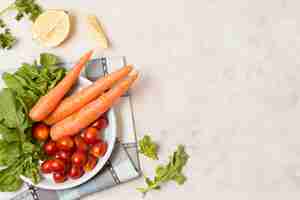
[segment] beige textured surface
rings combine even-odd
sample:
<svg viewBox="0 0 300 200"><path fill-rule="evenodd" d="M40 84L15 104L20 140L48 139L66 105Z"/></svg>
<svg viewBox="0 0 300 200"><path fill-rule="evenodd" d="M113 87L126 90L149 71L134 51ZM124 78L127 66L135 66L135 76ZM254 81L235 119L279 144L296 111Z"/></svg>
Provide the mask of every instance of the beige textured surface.
<svg viewBox="0 0 300 200"><path fill-rule="evenodd" d="M142 79L132 93L136 115L137 129L140 135L150 132L161 145L160 154L161 161L165 161L168 155L178 143L186 144L191 159L186 170L188 181L184 186L178 187L173 184L168 184L159 192L149 193L145 199L165 200L200 199L217 200L221 199L242 200L247 199L298 200L300 196L300 125L299 121L300 109L299 101L300 89L300 34L299 13L300 1L290 0L275 0L271 1L253 0L207 0L189 1L185 0L143 1L139 0L123 1L112 0L108 1L91 0L79 1L44 0L43 5L57 9L67 9L75 16L76 26L72 37L59 48L50 50L68 60L75 60L85 51L95 45L85 36L85 14L95 14L100 18L112 44L112 50L97 50L97 55L126 55L129 62L138 66L143 74ZM29 27L25 22L15 29L21 39L14 51L0 52L0 65L11 66L26 61L30 61L45 49L32 42ZM127 199L136 200L142 198L134 189L144 183L141 179L88 197L84 200L94 200L98 199L113 200ZM142 158L143 169L151 176L155 163ZM1 8L9 1L3 0L0 4Z"/></svg>

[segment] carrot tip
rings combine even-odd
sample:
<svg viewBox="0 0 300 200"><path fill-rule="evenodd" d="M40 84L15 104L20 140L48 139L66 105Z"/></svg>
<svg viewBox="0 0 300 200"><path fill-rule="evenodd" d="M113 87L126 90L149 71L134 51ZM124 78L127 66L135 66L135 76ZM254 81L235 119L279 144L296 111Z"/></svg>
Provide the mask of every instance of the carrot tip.
<svg viewBox="0 0 300 200"><path fill-rule="evenodd" d="M133 69L133 65L130 64L125 67L129 68L131 71Z"/></svg>
<svg viewBox="0 0 300 200"><path fill-rule="evenodd" d="M87 52L86 55L89 57L93 54L94 50L91 50Z"/></svg>
<svg viewBox="0 0 300 200"><path fill-rule="evenodd" d="M137 70L134 69L127 75L133 77L137 77L139 73Z"/></svg>
<svg viewBox="0 0 300 200"><path fill-rule="evenodd" d="M95 50L91 50L87 52L81 57L82 62L83 61L85 61L89 60L92 55L94 51Z"/></svg>

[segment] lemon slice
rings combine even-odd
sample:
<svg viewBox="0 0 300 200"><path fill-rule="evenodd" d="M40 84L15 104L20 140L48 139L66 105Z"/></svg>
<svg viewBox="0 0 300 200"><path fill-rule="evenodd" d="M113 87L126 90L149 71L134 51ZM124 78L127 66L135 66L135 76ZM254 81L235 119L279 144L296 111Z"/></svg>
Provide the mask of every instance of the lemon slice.
<svg viewBox="0 0 300 200"><path fill-rule="evenodd" d="M33 35L33 38L38 40L43 46L50 47L55 47L62 43L68 36L70 31L70 18L68 14L64 11L62 10L50 10L43 12L35 21L32 31Z"/></svg>
<svg viewBox="0 0 300 200"><path fill-rule="evenodd" d="M89 15L87 18L88 26L91 34L95 40L99 43L102 48L108 48L109 45L108 40L100 23L95 15Z"/></svg>

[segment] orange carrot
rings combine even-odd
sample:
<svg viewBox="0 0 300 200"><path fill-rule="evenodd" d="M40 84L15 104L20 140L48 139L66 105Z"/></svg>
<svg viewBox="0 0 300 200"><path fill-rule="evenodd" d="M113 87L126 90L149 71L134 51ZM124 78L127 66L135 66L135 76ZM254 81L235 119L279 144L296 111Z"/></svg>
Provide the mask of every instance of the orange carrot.
<svg viewBox="0 0 300 200"><path fill-rule="evenodd" d="M59 105L44 121L46 124L51 125L56 123L64 119L73 113L77 111L90 102L98 97L106 90L112 87L112 85L121 79L128 75L128 74L132 69L132 67L133 66L129 65L124 67L119 70L112 73L104 77L98 79L96 82L89 86L68 97L65 98Z"/></svg>
<svg viewBox="0 0 300 200"><path fill-rule="evenodd" d="M133 70L129 75L128 79L124 80L95 100L91 102L78 111L51 127L50 131L51 139L56 140L65 136L72 136L78 133L83 129L89 126L93 122L97 119L113 105L120 96L124 94L138 77L138 73Z"/></svg>
<svg viewBox="0 0 300 200"><path fill-rule="evenodd" d="M90 58L93 52L94 51L89 51L84 55L68 74L61 80L57 86L52 89L45 95L41 97L31 110L29 114L30 118L35 121L41 121L45 119L58 105L59 103L65 95L71 88L78 78L80 74L80 72Z"/></svg>

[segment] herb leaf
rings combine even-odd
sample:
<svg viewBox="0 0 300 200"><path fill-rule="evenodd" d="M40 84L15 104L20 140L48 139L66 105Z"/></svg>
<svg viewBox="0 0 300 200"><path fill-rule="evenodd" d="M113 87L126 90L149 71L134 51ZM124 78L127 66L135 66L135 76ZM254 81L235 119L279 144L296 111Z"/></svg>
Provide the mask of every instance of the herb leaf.
<svg viewBox="0 0 300 200"><path fill-rule="evenodd" d="M0 20L0 28L2 28L6 27L6 26L5 22L1 19Z"/></svg>
<svg viewBox="0 0 300 200"><path fill-rule="evenodd" d="M21 67L13 74L9 73L4 73L2 77L6 84L8 88L12 89L17 95L25 106L27 111L34 105L40 96L44 95L58 83L65 75L66 71L64 68L55 66L60 60L54 55L46 53L42 53L40 57L40 63L41 67L39 67L38 63L34 62L33 64L23 63Z"/></svg>
<svg viewBox="0 0 300 200"><path fill-rule="evenodd" d="M12 47L15 43L16 42L16 38L11 34L10 29L7 28L3 31L5 32L0 33L0 47L3 49L8 49L12 48ZM2 24L0 25L1 27L2 25Z"/></svg>
<svg viewBox="0 0 300 200"><path fill-rule="evenodd" d="M16 10L17 12L17 14L15 18L18 22L19 21L25 16L28 16L31 21L35 21L35 20L42 12L42 8L34 1L36 0L15 0L15 2L5 9L0 12L0 15L12 10Z"/></svg>
<svg viewBox="0 0 300 200"><path fill-rule="evenodd" d="M20 139L18 131L16 129L12 129L8 128L4 125L0 123L0 134L2 138L2 140L6 141L7 142L16 142L20 141Z"/></svg>
<svg viewBox="0 0 300 200"><path fill-rule="evenodd" d="M4 88L0 93L0 100L1 98L0 105L0 116L2 120L3 118L3 124L9 128L16 128L20 130L25 130L24 128L29 124L28 120L26 120L24 115L22 113L22 108L20 104L15 97L15 95L13 91L7 88Z"/></svg>
<svg viewBox="0 0 300 200"><path fill-rule="evenodd" d="M149 135L145 135L139 142L139 149L140 153L144 154L145 156L150 158L154 160L158 160L157 151L158 147L157 144L154 143L151 139Z"/></svg>
<svg viewBox="0 0 300 200"><path fill-rule="evenodd" d="M35 0L16 0L15 3L16 8L18 12L16 19L19 21L24 15L28 15L30 20L33 21L42 13L42 11L41 7L37 4L36 5Z"/></svg>
<svg viewBox="0 0 300 200"><path fill-rule="evenodd" d="M25 16L29 16L28 17L31 21L35 21L38 16L42 13L42 8L34 1L36 0L15 0L15 2L10 5L5 9L1 11L0 12L0 16L1 16L7 13L7 12L15 10L17 14L15 18L18 22L19 21ZM10 49L16 42L16 38L12 34L9 28L4 28L6 27L6 23L1 19L0 20L0 28L4 29L4 30L0 35L0 48L5 49Z"/></svg>
<svg viewBox="0 0 300 200"><path fill-rule="evenodd" d="M16 39L11 33L10 29L6 27L8 26L6 24L1 18L0 21L0 27L2 30L2 32L0 34L0 47L3 49L9 49L15 44L16 40Z"/></svg>
<svg viewBox="0 0 300 200"><path fill-rule="evenodd" d="M147 177L145 177L145 181L147 185L147 187L143 188L138 188L136 189L144 194L145 194L149 191L154 189L155 190L160 189L161 185L169 181L175 181L178 185L182 185L186 180L186 177L183 175L182 170L183 168L186 164L189 158L188 154L185 151L185 149L183 145L179 145L176 150L169 158L169 163L166 165L160 165L156 167L154 180L152 180Z"/></svg>
<svg viewBox="0 0 300 200"><path fill-rule="evenodd" d="M0 171L0 191L3 192L12 192L17 190L21 188L23 182L20 177L22 169L22 165L23 159L22 157L21 159L19 159L8 167L3 170Z"/></svg>
<svg viewBox="0 0 300 200"><path fill-rule="evenodd" d="M61 80L65 74L65 69L53 65L57 64L58 60L54 55L48 54L43 54L40 59L43 64L39 67L37 63L29 64L23 64L14 74L4 73L2 78L8 87L0 91L0 166L5 166L5 169L0 170L0 191L7 192L17 191L22 185L23 181L21 180L20 175L30 178L34 183L38 183L40 180L39 167L39 161L44 159L45 155L42 149L42 143L41 143L32 139L31 128L33 123L28 116L28 112L39 98L45 94Z"/></svg>
<svg viewBox="0 0 300 200"><path fill-rule="evenodd" d="M52 54L48 53L42 53L40 56L40 64L44 66L50 66L57 65L59 62L59 58L56 56Z"/></svg>
<svg viewBox="0 0 300 200"><path fill-rule="evenodd" d="M0 166L7 166L13 164L16 160L21 154L20 143L18 142L8 142L1 140L0 141Z"/></svg>

